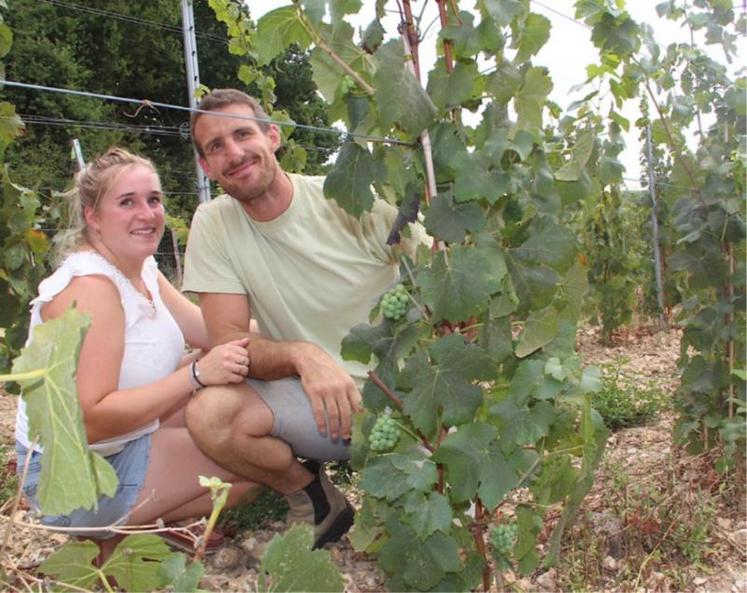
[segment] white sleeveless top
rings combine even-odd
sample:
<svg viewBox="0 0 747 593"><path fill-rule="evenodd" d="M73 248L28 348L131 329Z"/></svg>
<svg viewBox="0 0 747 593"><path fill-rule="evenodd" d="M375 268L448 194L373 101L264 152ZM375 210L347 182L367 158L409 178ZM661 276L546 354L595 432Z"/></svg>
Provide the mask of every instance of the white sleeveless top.
<svg viewBox="0 0 747 593"><path fill-rule="evenodd" d="M32 340L33 327L42 323L41 307L54 299L76 276L103 275L110 279L118 289L125 320L125 348L119 372L118 390L137 387L158 381L176 370L184 353L185 344L183 335L175 320L161 299L157 281L157 264L152 256L145 261L142 272L142 278L153 299L149 302L115 266L95 251L85 251L71 254L53 274L40 283L38 290L39 294L31 303L31 316L28 343ZM127 442L154 431L159 427L158 419L125 434L91 444L89 448L106 457L121 451ZM25 400L20 397L16 420L15 439L26 447L30 447Z"/></svg>

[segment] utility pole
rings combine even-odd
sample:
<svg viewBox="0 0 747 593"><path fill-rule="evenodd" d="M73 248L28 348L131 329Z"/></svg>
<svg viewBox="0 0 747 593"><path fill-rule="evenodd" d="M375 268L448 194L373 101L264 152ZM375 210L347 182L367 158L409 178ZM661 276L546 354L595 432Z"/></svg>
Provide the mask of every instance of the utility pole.
<svg viewBox="0 0 747 593"><path fill-rule="evenodd" d="M83 155L81 146L78 138L74 138L72 141L72 145L73 151L79 171L83 170L86 165Z"/></svg>
<svg viewBox="0 0 747 593"><path fill-rule="evenodd" d="M661 329L668 329L668 325L665 314L664 292L662 274L662 265L659 241L659 234L657 212L656 186L655 181L651 135L651 124L646 125L646 142L648 167L649 189L651 200L651 212L652 234L655 275L657 290L657 298L659 309L659 324Z"/></svg>
<svg viewBox="0 0 747 593"><path fill-rule="evenodd" d="M199 85L199 72L192 0L182 0L182 19L184 43L185 61L187 74L188 94L191 108L197 108L197 101L195 97L196 90ZM194 154L197 179L198 198L201 203L211 201L209 180L199 164L197 153L195 149Z"/></svg>

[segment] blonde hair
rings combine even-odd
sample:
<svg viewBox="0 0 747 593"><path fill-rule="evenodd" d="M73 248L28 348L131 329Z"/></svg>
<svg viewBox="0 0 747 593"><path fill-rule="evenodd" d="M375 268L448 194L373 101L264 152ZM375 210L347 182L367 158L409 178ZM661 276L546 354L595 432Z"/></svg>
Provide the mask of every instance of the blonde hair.
<svg viewBox="0 0 747 593"><path fill-rule="evenodd" d="M112 147L88 164L75 175L73 188L63 195L68 202L67 228L55 235L55 263L59 264L67 255L90 243L89 230L84 213L86 207L96 211L101 199L125 169L135 165L142 165L156 172L155 166L150 160L117 147Z"/></svg>

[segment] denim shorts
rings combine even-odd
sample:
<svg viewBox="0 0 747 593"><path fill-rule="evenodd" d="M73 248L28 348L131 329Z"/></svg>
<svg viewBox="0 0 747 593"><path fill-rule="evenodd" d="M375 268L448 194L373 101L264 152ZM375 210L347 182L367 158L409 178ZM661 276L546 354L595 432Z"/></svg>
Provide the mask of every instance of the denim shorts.
<svg viewBox="0 0 747 593"><path fill-rule="evenodd" d="M127 524L126 517L135 504L144 482L150 458L151 434L147 434L127 443L123 450L105 458L115 469L119 482L113 497L103 495L98 499L97 509L78 508L67 515L41 515L41 523L48 526L61 527L98 527L111 525L118 521L122 524ZM36 495L41 472L41 460L44 454L33 450L23 488L23 492L35 512L40 513L38 500ZM66 531L69 535L84 536L104 539L114 536L113 532L106 530L99 531ZM29 450L16 441L17 471L21 477Z"/></svg>

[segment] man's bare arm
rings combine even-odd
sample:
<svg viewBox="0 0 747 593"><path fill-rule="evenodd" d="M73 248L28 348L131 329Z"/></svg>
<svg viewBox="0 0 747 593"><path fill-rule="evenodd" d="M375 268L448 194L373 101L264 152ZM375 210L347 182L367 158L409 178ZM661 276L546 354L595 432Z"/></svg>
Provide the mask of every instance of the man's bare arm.
<svg viewBox="0 0 747 593"><path fill-rule="evenodd" d="M361 409L361 396L352 378L320 347L312 343L300 341L274 341L250 332L251 307L246 295L211 293L200 293L199 298L211 345L216 345L249 335L251 339L247 350L251 360L249 371L250 376L260 379L269 380L298 375L311 402L318 428L323 434L328 427L331 437L350 438L352 412Z"/></svg>

